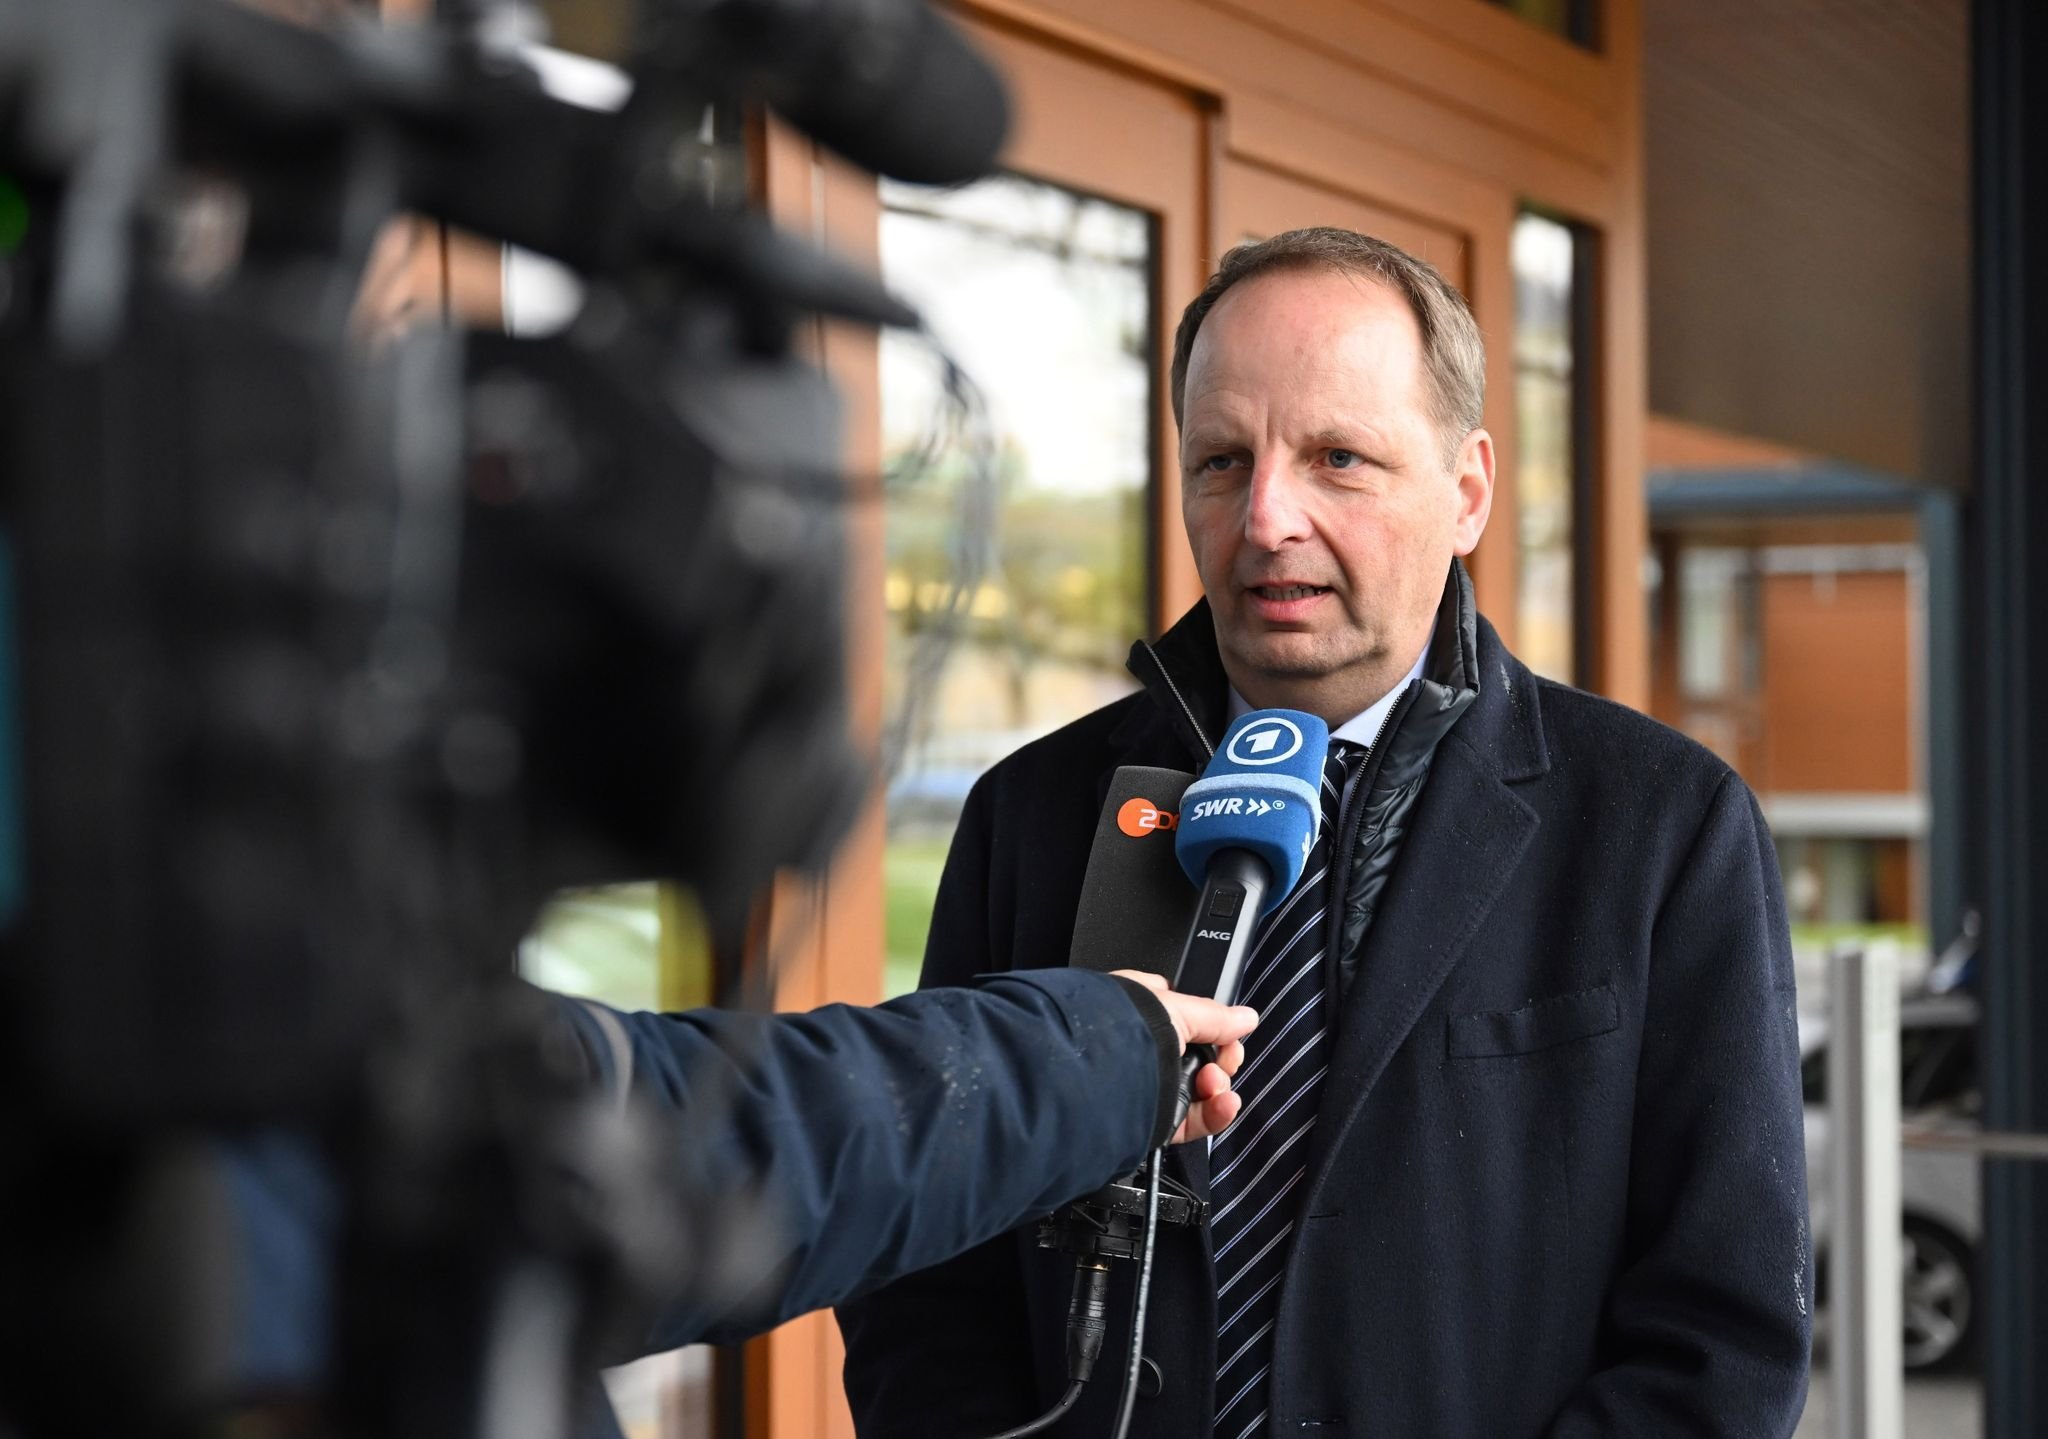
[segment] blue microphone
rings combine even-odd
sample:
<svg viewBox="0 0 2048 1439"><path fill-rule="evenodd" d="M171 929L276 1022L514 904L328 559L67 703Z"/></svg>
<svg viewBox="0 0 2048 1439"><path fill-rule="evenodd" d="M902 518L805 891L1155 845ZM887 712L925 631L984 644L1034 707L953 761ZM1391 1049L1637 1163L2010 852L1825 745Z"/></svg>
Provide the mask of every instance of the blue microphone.
<svg viewBox="0 0 2048 1439"><path fill-rule="evenodd" d="M1173 983L1175 989L1232 1001L1256 923L1297 885L1321 824L1320 788L1329 745L1329 730L1323 719L1298 711L1270 709L1249 712L1234 723L1202 776L1182 795L1176 838L1176 858L1201 893Z"/></svg>

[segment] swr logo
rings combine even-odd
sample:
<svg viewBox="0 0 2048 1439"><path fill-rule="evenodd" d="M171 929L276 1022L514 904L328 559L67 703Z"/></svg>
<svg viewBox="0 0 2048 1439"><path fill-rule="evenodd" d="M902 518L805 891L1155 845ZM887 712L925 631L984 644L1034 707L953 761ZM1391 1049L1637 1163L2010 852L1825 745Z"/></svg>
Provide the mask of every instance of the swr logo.
<svg viewBox="0 0 2048 1439"><path fill-rule="evenodd" d="M1170 831L1177 828L1177 814L1161 809L1146 798L1136 797L1129 800L1119 809L1117 820L1120 830L1128 836L1138 838L1159 831Z"/></svg>

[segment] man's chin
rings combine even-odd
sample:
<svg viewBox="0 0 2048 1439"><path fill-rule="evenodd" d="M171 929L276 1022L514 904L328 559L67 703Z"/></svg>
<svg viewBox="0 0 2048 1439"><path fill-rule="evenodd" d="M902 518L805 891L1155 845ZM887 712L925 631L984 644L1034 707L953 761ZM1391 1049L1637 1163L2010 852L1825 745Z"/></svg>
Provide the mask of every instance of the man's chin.
<svg viewBox="0 0 2048 1439"><path fill-rule="evenodd" d="M1284 681L1299 681L1321 679L1344 668L1355 660L1338 653L1327 637L1302 633L1267 633L1232 645L1236 659L1250 671L1266 678Z"/></svg>

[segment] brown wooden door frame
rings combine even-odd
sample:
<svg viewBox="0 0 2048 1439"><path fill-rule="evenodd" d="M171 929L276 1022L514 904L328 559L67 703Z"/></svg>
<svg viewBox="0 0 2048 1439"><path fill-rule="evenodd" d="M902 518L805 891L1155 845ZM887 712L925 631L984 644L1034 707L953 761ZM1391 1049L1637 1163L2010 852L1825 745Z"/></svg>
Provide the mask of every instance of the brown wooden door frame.
<svg viewBox="0 0 2048 1439"><path fill-rule="evenodd" d="M880 792L874 793L822 879L779 882L769 906L766 945L779 964L775 1001L779 1009L804 1010L828 1003L872 1004L880 999L884 936L882 868L884 812ZM877 267L880 206L873 181L778 122L758 121L749 130L748 147L760 203L783 227L870 268ZM820 1311L791 1322L747 1345L743 1359L747 1439L854 1439L839 1377L845 1354L832 1315ZM879 498L864 498L846 508L848 560L845 616L850 706L856 739L873 752L881 730L884 640L882 510ZM842 463L856 481L878 477L881 461L878 340L873 333L842 325L810 322L801 336L802 347L830 376L841 393L845 421Z"/></svg>

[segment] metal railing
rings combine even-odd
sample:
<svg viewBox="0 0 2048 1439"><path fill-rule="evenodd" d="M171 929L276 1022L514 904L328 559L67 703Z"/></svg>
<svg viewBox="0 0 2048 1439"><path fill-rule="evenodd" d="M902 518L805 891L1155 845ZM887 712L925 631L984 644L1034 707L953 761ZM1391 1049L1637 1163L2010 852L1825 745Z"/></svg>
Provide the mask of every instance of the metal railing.
<svg viewBox="0 0 2048 1439"><path fill-rule="evenodd" d="M1839 949L1830 956L1828 1091L1831 1211L1830 1258L1830 1432L1834 1439L1899 1439L1903 1399L1900 1186L1899 985L1896 953L1887 949Z"/></svg>
<svg viewBox="0 0 2048 1439"><path fill-rule="evenodd" d="M1901 1147L1976 1154L1980 1157L2031 1160L2048 1160L2048 1135L2011 1131L1981 1131L1954 1132L1913 1125L1902 1125L1900 1132Z"/></svg>
<svg viewBox="0 0 2048 1439"><path fill-rule="evenodd" d="M1829 1173L1811 1179L1830 1185L1830 1433L1833 1439L1899 1439L1902 1408L1902 1340L1900 1156L1905 1148L1960 1153L1986 1158L2048 1161L2048 1135L2008 1131L1952 1130L1902 1122L1899 1062L1900 994L1896 953L1888 948L1842 949L1830 955L1830 1025L1828 1071Z"/></svg>

